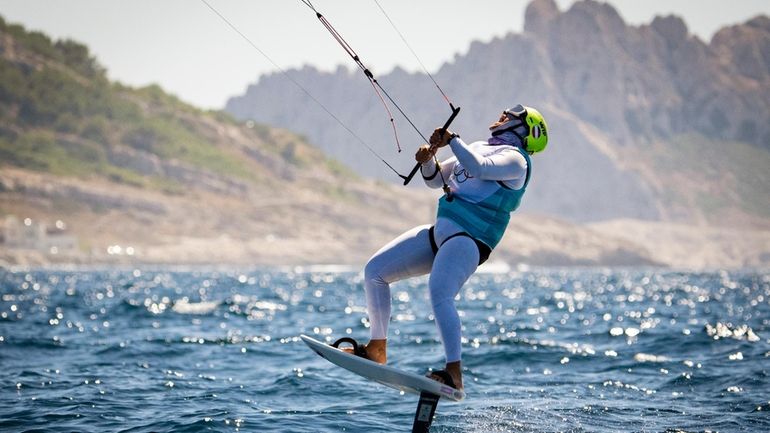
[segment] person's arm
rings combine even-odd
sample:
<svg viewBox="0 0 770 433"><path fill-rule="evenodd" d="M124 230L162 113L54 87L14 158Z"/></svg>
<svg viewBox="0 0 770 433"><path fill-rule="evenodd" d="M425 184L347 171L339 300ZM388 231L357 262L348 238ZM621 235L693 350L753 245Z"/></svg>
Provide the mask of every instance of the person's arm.
<svg viewBox="0 0 770 433"><path fill-rule="evenodd" d="M518 179L526 175L527 167L527 161L521 153L511 148L502 148L497 152L487 156L480 155L458 137L456 136L449 140L449 145L457 159L463 166L470 176L486 180L492 180L501 181Z"/></svg>
<svg viewBox="0 0 770 433"><path fill-rule="evenodd" d="M443 161L438 165L441 167L441 173L440 175L434 158L431 158L427 161L421 164L421 174L426 185L431 188L439 188L443 187L443 179L449 179L453 167L457 160L454 156L448 159Z"/></svg>

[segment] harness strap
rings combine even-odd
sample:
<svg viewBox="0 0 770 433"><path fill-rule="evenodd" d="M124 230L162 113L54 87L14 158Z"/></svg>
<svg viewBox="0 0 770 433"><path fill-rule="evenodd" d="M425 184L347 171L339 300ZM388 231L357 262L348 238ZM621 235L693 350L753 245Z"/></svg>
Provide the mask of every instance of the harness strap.
<svg viewBox="0 0 770 433"><path fill-rule="evenodd" d="M435 237L435 226L431 226L429 229L429 238L432 250L435 257L441 245L442 246L451 239L456 237L463 236L467 237L474 241L478 249L479 255L479 261L478 265L480 265L487 261L492 251L490 247L484 243L474 238L466 232L458 232L446 238L439 246L436 242Z"/></svg>
<svg viewBox="0 0 770 433"><path fill-rule="evenodd" d="M429 239L432 251L433 251L434 257L437 253L439 248L435 240L435 236L434 232L435 230L435 226L431 226L429 229Z"/></svg>

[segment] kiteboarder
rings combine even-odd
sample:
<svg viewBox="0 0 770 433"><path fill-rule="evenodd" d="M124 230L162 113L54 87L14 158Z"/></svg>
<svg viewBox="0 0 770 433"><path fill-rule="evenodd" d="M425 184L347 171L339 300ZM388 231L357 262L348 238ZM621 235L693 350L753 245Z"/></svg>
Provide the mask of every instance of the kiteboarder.
<svg viewBox="0 0 770 433"><path fill-rule="evenodd" d="M531 107L518 105L504 111L498 120L490 125L491 138L467 144L456 133L437 127L426 145L421 146L415 154L424 181L430 188L441 188L445 178L450 189L439 201L436 224L419 226L407 231L384 246L371 257L364 270L366 300L370 326L370 341L361 348L360 354L378 363L386 363L388 328L391 312L390 283L430 273L428 286L434 316L445 351L446 369L431 373L430 377L459 389L463 389L461 363L461 324L454 300L464 283L487 258L503 236L512 212L518 207L528 184L531 172L531 155L546 149L548 133L543 116ZM440 163L434 156L438 149L449 145L454 156Z"/></svg>

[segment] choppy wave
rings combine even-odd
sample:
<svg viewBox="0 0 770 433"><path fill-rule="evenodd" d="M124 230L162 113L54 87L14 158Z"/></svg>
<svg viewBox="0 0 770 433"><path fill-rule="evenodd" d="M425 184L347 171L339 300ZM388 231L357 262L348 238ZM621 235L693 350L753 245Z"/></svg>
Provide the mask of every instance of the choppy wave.
<svg viewBox="0 0 770 433"><path fill-rule="evenodd" d="M323 267L289 268L274 270L100 270L0 271L0 431L163 431L389 432L409 430L417 397L400 394L335 368L306 349L296 336L303 332L327 341L345 335L366 339L367 325L361 277L357 270ZM770 274L759 272L690 273L623 270L529 270L498 266L471 278L457 298L463 321L466 400L460 404L441 403L432 432L770 431L769 372L770 342ZM423 278L394 285L389 362L400 368L421 373L444 362Z"/></svg>

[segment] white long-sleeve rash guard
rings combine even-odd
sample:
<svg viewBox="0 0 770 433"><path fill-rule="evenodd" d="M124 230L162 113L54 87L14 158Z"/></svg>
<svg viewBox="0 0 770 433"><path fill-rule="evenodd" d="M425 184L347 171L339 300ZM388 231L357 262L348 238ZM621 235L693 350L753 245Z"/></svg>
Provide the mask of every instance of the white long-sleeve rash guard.
<svg viewBox="0 0 770 433"><path fill-rule="evenodd" d="M498 182L502 182L506 187L516 190L523 188L527 172L527 162L524 156L512 145L491 145L484 141L476 141L469 145L462 141L459 137L455 137L448 143L455 156L440 163L441 171L443 176L453 193L458 197L471 202L480 202L492 194L500 187ZM438 175L433 176L436 171L436 164L433 158L422 164L421 169L426 185L432 188L442 188L442 178Z"/></svg>

